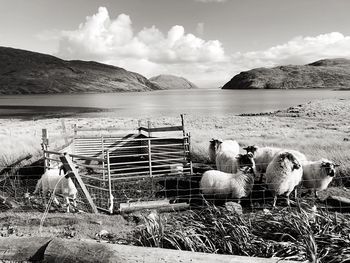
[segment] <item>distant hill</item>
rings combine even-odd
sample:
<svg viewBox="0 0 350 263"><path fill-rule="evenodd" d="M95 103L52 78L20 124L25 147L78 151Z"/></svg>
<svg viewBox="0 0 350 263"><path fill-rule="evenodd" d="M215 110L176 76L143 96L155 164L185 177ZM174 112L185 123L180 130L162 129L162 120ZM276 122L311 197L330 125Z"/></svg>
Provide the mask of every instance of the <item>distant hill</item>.
<svg viewBox="0 0 350 263"><path fill-rule="evenodd" d="M328 59L320 60L310 64L304 65L294 65L280 66L272 68L258 68L243 72L235 76L227 83L221 89L278 89L319 88L346 89L350 89L350 60L340 58L338 59Z"/></svg>
<svg viewBox="0 0 350 263"><path fill-rule="evenodd" d="M152 83L159 86L163 89L191 89L198 88L197 86L185 78L172 75L159 75L149 79Z"/></svg>
<svg viewBox="0 0 350 263"><path fill-rule="evenodd" d="M100 63L75 60L68 61L49 55L6 47L0 47L0 95L9 94L43 94L66 93L96 93L109 92L132 91L147 91L160 89L160 87L154 84L142 75L117 67Z"/></svg>

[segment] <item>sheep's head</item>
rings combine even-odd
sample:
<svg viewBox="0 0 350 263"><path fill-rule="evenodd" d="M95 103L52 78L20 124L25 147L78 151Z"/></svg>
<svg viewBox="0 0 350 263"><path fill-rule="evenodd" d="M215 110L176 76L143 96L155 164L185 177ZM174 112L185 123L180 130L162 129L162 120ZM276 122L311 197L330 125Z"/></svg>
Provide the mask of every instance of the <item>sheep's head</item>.
<svg viewBox="0 0 350 263"><path fill-rule="evenodd" d="M327 160L328 161L322 161L321 164L321 168L325 170L327 175L327 176L334 177L336 172L336 167L340 166L339 165Z"/></svg>
<svg viewBox="0 0 350 263"><path fill-rule="evenodd" d="M219 147L223 141L220 139L216 139L212 138L209 142L209 159L211 162L215 162L216 154Z"/></svg>
<svg viewBox="0 0 350 263"><path fill-rule="evenodd" d="M212 138L209 142L210 142L210 148L211 146L213 150L217 150L219 146L220 146L223 141L224 140Z"/></svg>
<svg viewBox="0 0 350 263"><path fill-rule="evenodd" d="M248 166L249 167L255 167L255 162L253 156L254 155L250 152L246 154L238 154L236 157L239 168L240 167Z"/></svg>
<svg viewBox="0 0 350 263"><path fill-rule="evenodd" d="M255 174L254 168L249 166L244 166L239 169L239 170L245 174Z"/></svg>
<svg viewBox="0 0 350 263"><path fill-rule="evenodd" d="M247 153L252 153L254 156L255 153L258 149L258 147L254 145L252 145L250 146L245 147L242 149L246 150Z"/></svg>
<svg viewBox="0 0 350 263"><path fill-rule="evenodd" d="M300 168L301 166L300 162L297 159L292 153L288 152L284 152L280 154L280 162L282 167L282 163L286 160L288 160L292 165L292 171Z"/></svg>

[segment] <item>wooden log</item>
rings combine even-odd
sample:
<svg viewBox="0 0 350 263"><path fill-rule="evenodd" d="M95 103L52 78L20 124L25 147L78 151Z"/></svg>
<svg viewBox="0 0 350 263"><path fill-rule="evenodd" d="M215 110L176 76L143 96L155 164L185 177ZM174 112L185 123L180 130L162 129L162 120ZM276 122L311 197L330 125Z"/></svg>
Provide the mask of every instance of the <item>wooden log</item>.
<svg viewBox="0 0 350 263"><path fill-rule="evenodd" d="M130 213L147 209L155 209L160 211L161 212L165 212L178 211L185 210L189 208L189 204L187 203L182 203L170 204L168 203L164 204L158 203L160 204L155 203L143 202L143 204L139 204L134 206L124 206L120 207L119 211L122 213ZM152 201L155 202L157 201Z"/></svg>
<svg viewBox="0 0 350 263"><path fill-rule="evenodd" d="M210 262L223 263L291 263L294 261L287 261L276 258L263 258L213 254L185 251L157 248L139 247L113 244L97 243L96 241L84 240L76 241L78 240L57 239L55 238L50 242L45 251L43 262L71 263L69 262L86 263L114 262L121 263L181 263L212 263Z"/></svg>
<svg viewBox="0 0 350 263"><path fill-rule="evenodd" d="M0 237L0 260L3 261L21 262L26 261L35 262L43 260L44 256L44 251L46 247L51 240L51 238L43 237L30 237L26 238Z"/></svg>

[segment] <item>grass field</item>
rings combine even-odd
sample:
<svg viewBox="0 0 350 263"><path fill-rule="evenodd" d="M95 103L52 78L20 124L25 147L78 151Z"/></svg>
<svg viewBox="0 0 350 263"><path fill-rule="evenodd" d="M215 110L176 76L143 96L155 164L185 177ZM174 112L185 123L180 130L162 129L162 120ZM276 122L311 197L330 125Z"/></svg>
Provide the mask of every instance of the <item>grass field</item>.
<svg viewBox="0 0 350 263"><path fill-rule="evenodd" d="M338 178L348 176L350 172L350 152L349 148L350 142L350 100L328 100L316 101L289 109L285 109L272 114L253 116L242 116L228 115L216 117L185 115L185 130L191 133L192 151L194 161L203 162L208 162L208 143L211 138L234 139L238 141L241 146L254 144L262 146L274 146L299 150L312 160L323 158L328 158L340 164ZM102 117L89 117L89 113L85 115L80 114L78 117L41 119L36 120L6 119L0 119L0 167L9 164L24 155L30 153L34 155L40 155L41 131L45 127L48 131L51 150L64 144L62 124L63 119L67 135L72 135L73 124L79 127L93 127L97 128L112 127L123 129L134 129L138 127L138 120L130 118L113 118L113 112L101 114ZM157 119L142 119L142 124L146 125L147 120L151 120L153 126L180 125L180 118L162 118Z"/></svg>

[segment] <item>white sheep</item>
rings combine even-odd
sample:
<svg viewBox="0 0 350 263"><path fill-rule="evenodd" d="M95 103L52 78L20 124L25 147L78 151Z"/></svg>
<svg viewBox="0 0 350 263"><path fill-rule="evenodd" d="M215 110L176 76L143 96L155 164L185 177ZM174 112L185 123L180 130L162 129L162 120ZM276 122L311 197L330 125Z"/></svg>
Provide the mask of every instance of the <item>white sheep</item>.
<svg viewBox="0 0 350 263"><path fill-rule="evenodd" d="M216 164L216 168L220 171L226 172L229 173L236 173L238 168L238 165L236 161L236 158L239 153L239 144L235 141L231 140L227 140L223 141L218 139L213 139L210 141L209 148L209 157L212 162L215 160Z"/></svg>
<svg viewBox="0 0 350 263"><path fill-rule="evenodd" d="M283 151L276 154L273 159L268 166L266 170L266 184L268 188L272 193L274 197L273 206L274 208L277 200L277 196L286 194L287 200L287 204L290 205L289 195L302 180L303 170L301 164L298 160L296 156L292 153L288 151Z"/></svg>
<svg viewBox="0 0 350 263"><path fill-rule="evenodd" d="M256 166L256 170L260 175L260 183L262 183L264 175L266 172L267 167L269 164L273 159L276 154L285 151L287 151L293 154L297 159L301 163L307 160L306 156L302 153L298 151L294 150L284 149L276 147L259 147L254 145L252 146L248 146L243 148L247 153L251 152L254 156L254 158Z"/></svg>
<svg viewBox="0 0 350 263"><path fill-rule="evenodd" d="M69 205L70 203L69 198L73 199L73 205L76 209L76 201L77 189L70 177L67 178L68 175L65 170L63 166L59 168L52 168L46 171L38 181L35 190L33 194L37 194L41 189L42 193L44 199L49 191L53 196L53 200L58 206L59 202L55 196L55 194L59 194L63 195L66 201L67 211L69 213ZM60 175L62 170L64 171L64 175Z"/></svg>
<svg viewBox="0 0 350 263"><path fill-rule="evenodd" d="M240 155L236 158L242 159L246 159L244 162L243 160L240 162L245 163L250 162L250 165L245 166L239 169L238 173L228 173L216 170L210 170L205 172L202 177L200 183L200 189L203 195L212 195L216 198L225 198L229 197L234 198L240 200L240 198L248 196L251 192L253 187L255 174L255 165L254 160L251 154L244 155Z"/></svg>
<svg viewBox="0 0 350 263"><path fill-rule="evenodd" d="M303 169L303 178L302 183L303 187L308 188L311 192L313 191L316 198L318 198L317 191L321 191L326 189L333 179L336 173L336 169L339 165L329 160L325 159L322 159L317 161L306 161L302 163Z"/></svg>

